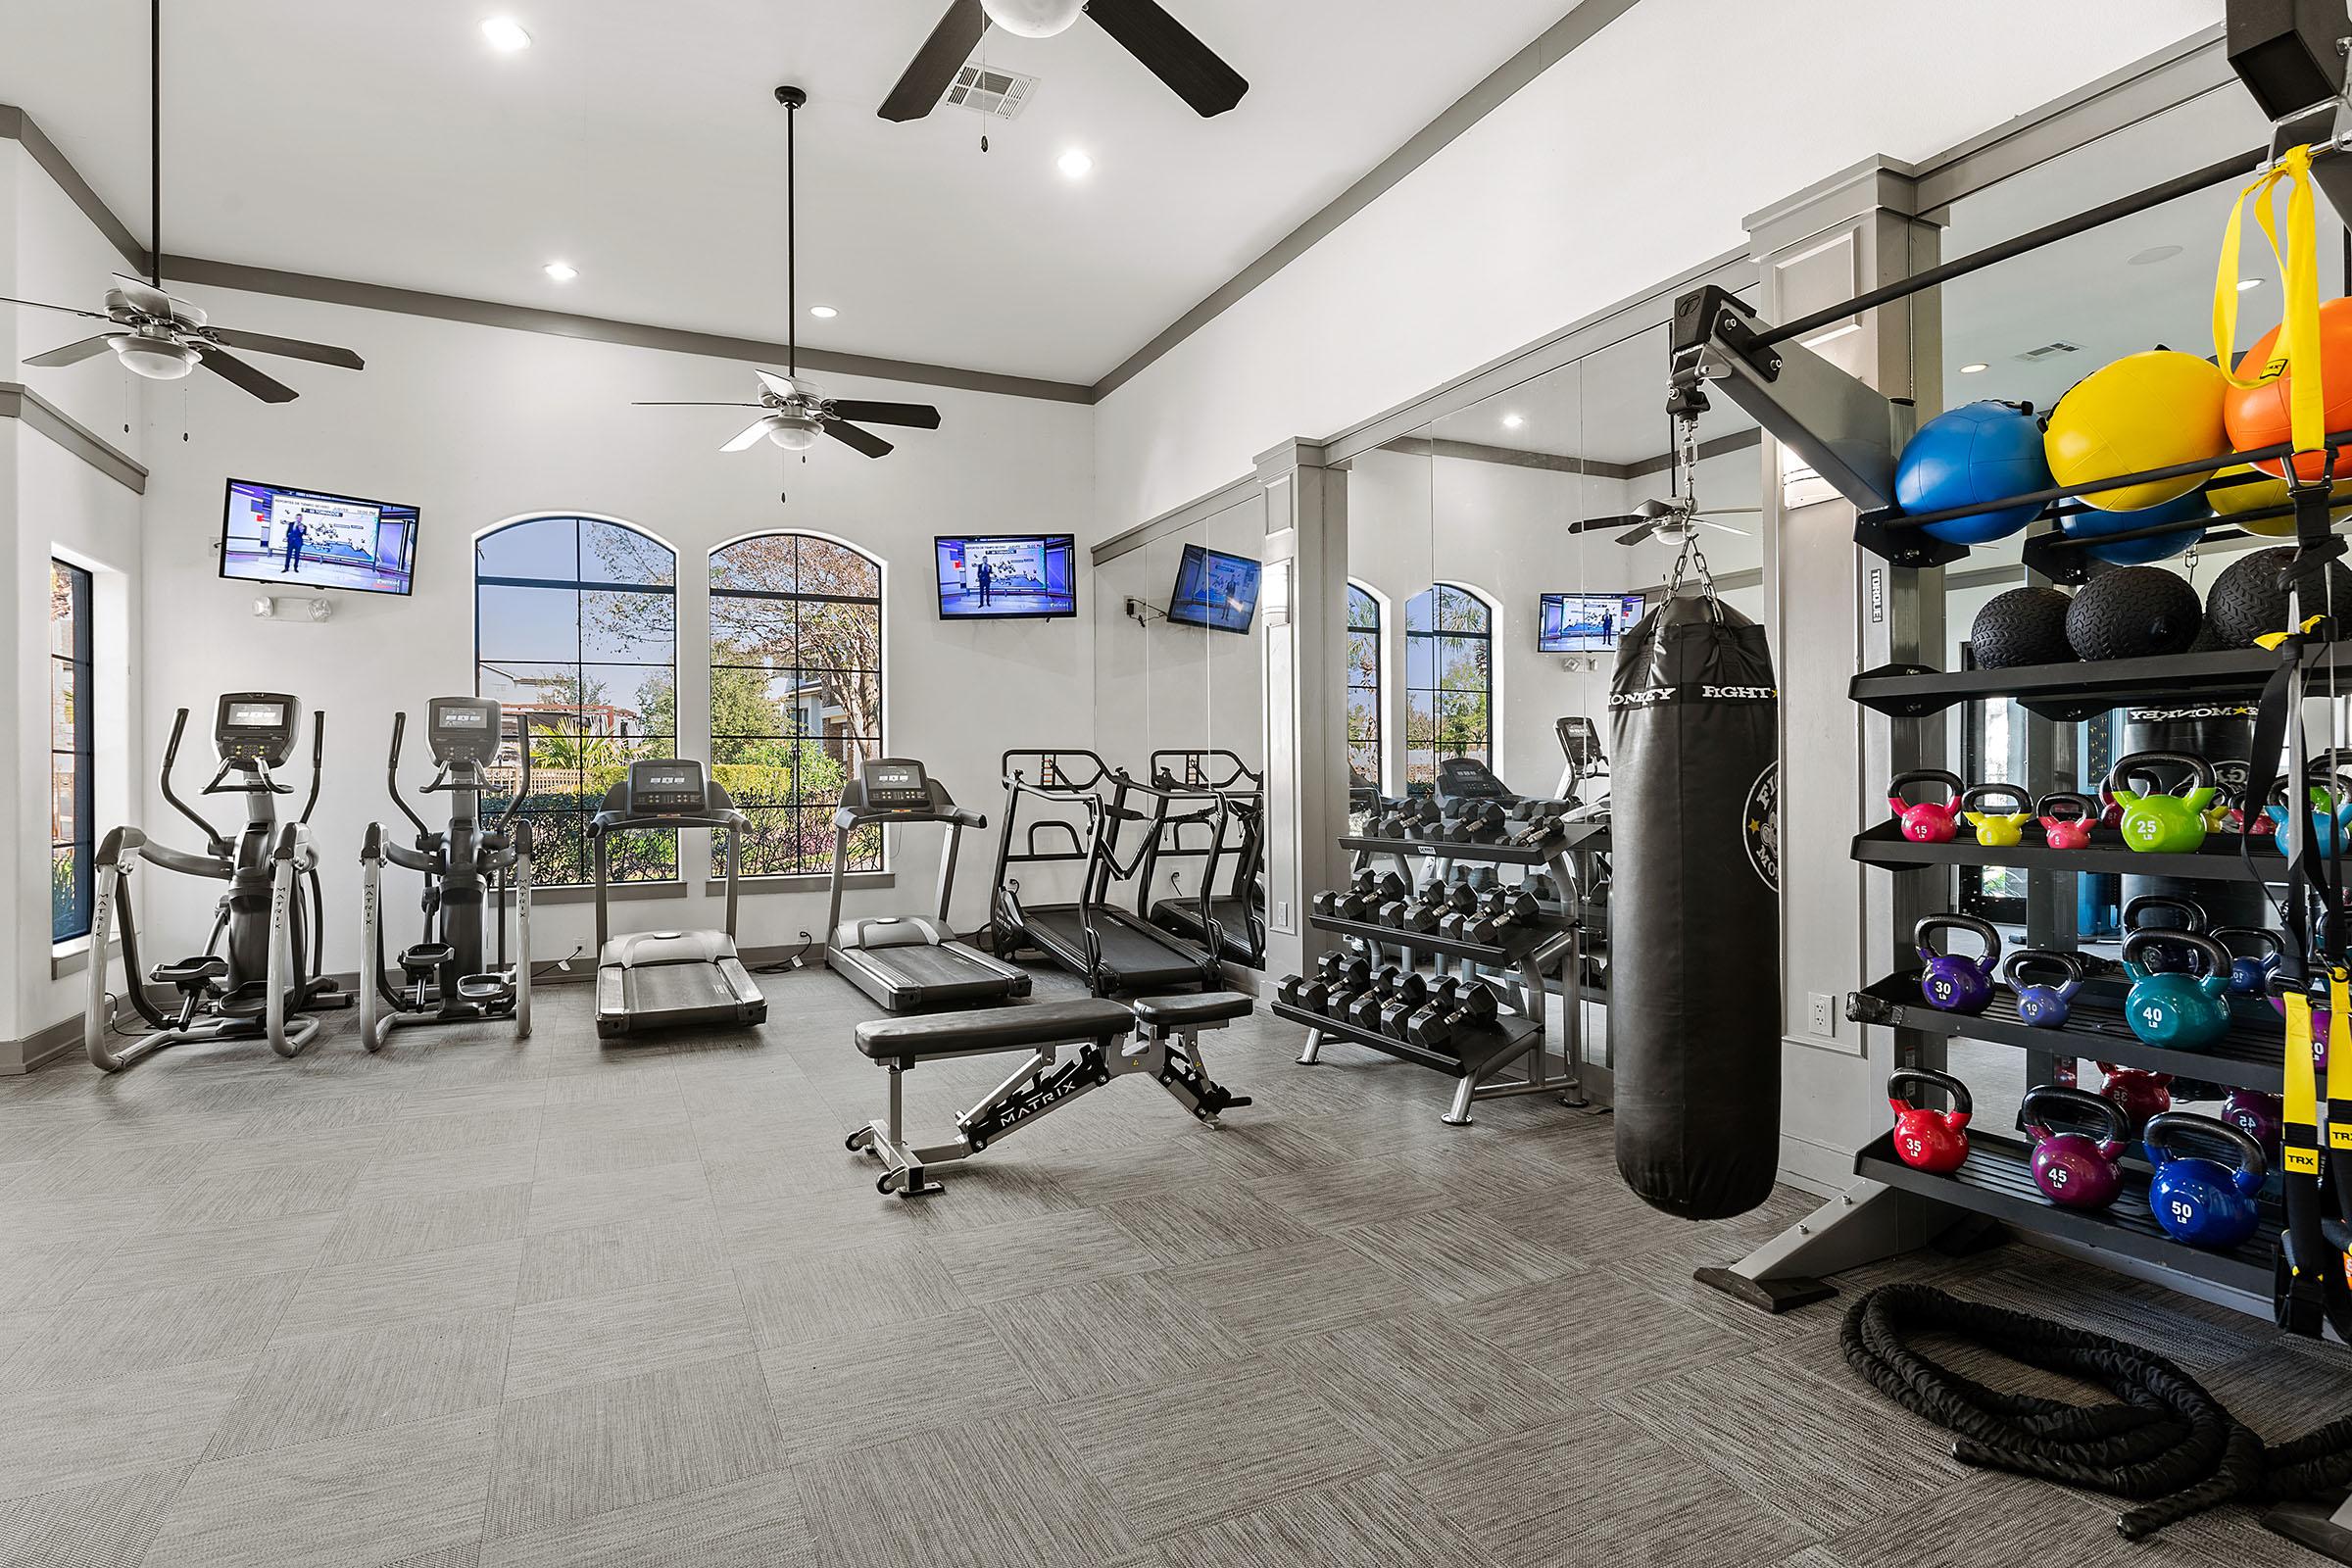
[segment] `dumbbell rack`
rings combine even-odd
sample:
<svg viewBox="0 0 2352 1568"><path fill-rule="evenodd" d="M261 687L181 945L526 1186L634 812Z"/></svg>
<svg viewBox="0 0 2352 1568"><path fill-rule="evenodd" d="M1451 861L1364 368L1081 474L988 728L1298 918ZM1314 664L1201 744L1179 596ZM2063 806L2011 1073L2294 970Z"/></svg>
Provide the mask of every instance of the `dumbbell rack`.
<svg viewBox="0 0 2352 1568"><path fill-rule="evenodd" d="M1428 1068L1457 1080L1443 1121L1451 1126L1471 1126L1474 1101L1550 1092L1574 1106L1587 1104L1581 1008L1573 1000L1564 1007L1565 1038L1556 1065L1545 1043L1545 974L1564 963L1569 976L1583 974L1582 926L1572 913L1510 931L1500 943L1485 944L1329 915L1309 915L1312 927L1365 944L1376 955L1391 949L1409 964L1417 954L1486 972L1481 977L1509 976L1497 988L1503 1006L1492 1025L1465 1027L1442 1050L1431 1049L1337 1018L1275 1002L1273 1011L1310 1030L1299 1063L1316 1064L1324 1042L1335 1037ZM1382 858L1392 860L1408 885L1417 885L1415 858L1434 858L1441 879L1458 861L1546 869L1564 894L1579 886L1569 857L1606 827L1586 823L1539 847L1344 835L1336 842L1362 863Z"/></svg>

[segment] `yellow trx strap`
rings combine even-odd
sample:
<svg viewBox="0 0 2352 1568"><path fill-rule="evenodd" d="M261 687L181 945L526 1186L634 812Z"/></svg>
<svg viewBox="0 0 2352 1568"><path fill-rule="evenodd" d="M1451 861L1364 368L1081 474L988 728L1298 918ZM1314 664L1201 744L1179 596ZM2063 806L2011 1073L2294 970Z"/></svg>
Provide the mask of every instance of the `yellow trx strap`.
<svg viewBox="0 0 2352 1568"><path fill-rule="evenodd" d="M2286 1010L2282 1109L2281 1165L2286 1172L2317 1176L2321 1167L2318 1134L2317 1083L2313 1056L2309 998L2301 991L2291 991L2283 998ZM2331 979L2331 998L2342 982ZM2330 1011L2330 1033L2334 1030L2334 1012Z"/></svg>
<svg viewBox="0 0 2352 1568"><path fill-rule="evenodd" d="M2314 194L2310 173L2311 149L2306 145L2294 147L2238 194L2227 222L2219 258L2213 316L2214 338L2220 368L2232 384L2249 390L2291 371L2288 396L2292 447L2298 454L2322 450L2327 432L2318 319L2319 301ZM2235 374L2234 332L2239 295L2237 290L2242 215L2249 198L2258 200L2256 216L2280 270L2284 293L2282 318L2272 356L2250 380ZM2288 191L2285 243L2281 247L2274 208L2275 189L2283 182Z"/></svg>
<svg viewBox="0 0 2352 1568"><path fill-rule="evenodd" d="M2339 965L2330 970L2330 1018L2326 1092L2328 1102L2328 1146L2334 1150L2352 1150L2352 1018L2347 1018L2352 992L2347 969ZM2303 1071L2307 1077L2314 1071L2307 1052Z"/></svg>

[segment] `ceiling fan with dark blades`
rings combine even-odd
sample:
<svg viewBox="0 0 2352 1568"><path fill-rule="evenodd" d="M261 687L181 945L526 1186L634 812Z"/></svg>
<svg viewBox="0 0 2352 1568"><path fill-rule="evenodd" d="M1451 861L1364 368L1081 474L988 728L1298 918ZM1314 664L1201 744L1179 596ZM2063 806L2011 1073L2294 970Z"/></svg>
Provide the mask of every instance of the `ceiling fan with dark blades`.
<svg viewBox="0 0 2352 1568"><path fill-rule="evenodd" d="M1570 524L1569 531L1574 534L1628 529L1615 543L1633 546L1654 536L1685 537L1700 526L1746 537L1749 531L1712 520L1714 516L1759 513L1757 508L1700 508L1683 496L1668 499L1642 501L1632 514L1581 519Z"/></svg>
<svg viewBox="0 0 2352 1568"><path fill-rule="evenodd" d="M895 450L894 445L860 426L862 422L934 430L942 424L939 410L928 405L832 397L797 371L797 113L808 101L804 89L788 85L775 88L775 99L787 107L787 251L788 370L755 369L760 388L758 400L745 402L648 401L635 404L640 407L719 407L760 409L760 417L719 448L723 452L744 451L765 439L786 451L807 451L821 433L870 458L881 458Z"/></svg>
<svg viewBox="0 0 2352 1568"><path fill-rule="evenodd" d="M116 272L100 312L15 298L0 301L109 323L97 334L24 360L25 366L44 368L70 366L111 350L125 368L151 379L176 379L201 367L265 402L284 403L299 395L291 388L226 352L230 348L356 369L365 368L361 356L342 348L213 325L203 310L162 288L160 85L161 0L151 0L151 243L147 280Z"/></svg>
<svg viewBox="0 0 2352 1568"><path fill-rule="evenodd" d="M1068 29L1082 15L1091 19L1199 114L1210 118L1235 108L1250 89L1248 81L1153 0L954 0L879 109L879 117L899 122L923 118L939 103L991 24L1020 36L1050 37Z"/></svg>

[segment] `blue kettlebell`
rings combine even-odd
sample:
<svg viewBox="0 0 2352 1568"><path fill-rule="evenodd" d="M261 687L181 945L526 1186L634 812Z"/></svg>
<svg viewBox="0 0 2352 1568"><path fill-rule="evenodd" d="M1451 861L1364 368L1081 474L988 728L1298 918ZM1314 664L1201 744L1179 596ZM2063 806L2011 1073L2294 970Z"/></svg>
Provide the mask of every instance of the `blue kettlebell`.
<svg viewBox="0 0 2352 1568"><path fill-rule="evenodd" d="M2126 1019L2137 1039L2154 1046L2190 1051L2207 1049L2228 1034L2231 1017L2228 997L2231 982L2231 960L2227 951L2210 936L2192 932L2142 930L2128 936L2120 952L2125 971L2132 982L2125 1001ZM2157 971L2138 959L2151 944L2172 943L2186 947L2204 959L2204 974Z"/></svg>
<svg viewBox="0 0 2352 1568"><path fill-rule="evenodd" d="M2205 1249L2230 1250L2249 1240L2261 1224L2256 1199L2268 1170L2263 1148L2239 1128L2214 1118L2187 1112L2170 1112L2151 1119L2142 1135L2143 1150L2154 1170L2149 1189L2150 1211L2161 1227L2177 1241ZM2202 1155L2177 1155L2170 1152L2175 1138L2195 1134L2229 1146L2236 1154L2235 1166Z"/></svg>
<svg viewBox="0 0 2352 1568"><path fill-rule="evenodd" d="M2306 771L2312 852L2328 858L2337 857L2352 840L2352 799L2346 799L2342 781L2336 776L2332 764L2321 763ZM2288 785L2283 780L2274 787L2263 813L2274 823L2273 840L2282 857L2292 853L2288 823Z"/></svg>
<svg viewBox="0 0 2352 1568"><path fill-rule="evenodd" d="M2152 893L2134 896L2124 903L2121 915L2122 932L2127 936L2141 930L2207 933L2212 919L2200 902L2180 894ZM2144 968L2157 973L2189 970L2193 965L2185 953L2153 950L2141 960ZM2151 921L2145 917L2152 910L2170 912L2180 917L2174 921Z"/></svg>
<svg viewBox="0 0 2352 1568"><path fill-rule="evenodd" d="M1914 928L1915 945L1924 967L1919 980L1926 1003L1940 1010L1968 1014L1982 1013L1992 999L2001 945L1997 932L1988 922L1969 915L1939 914L1923 917ZM1941 929L1964 930L1976 937L1984 950L1982 957L1972 958L1960 954L1937 954L1930 944L1931 934Z"/></svg>
<svg viewBox="0 0 2352 1568"><path fill-rule="evenodd" d="M2276 973L2283 951L2281 940L2277 933L2260 927L2221 927L2210 934L2231 954L2230 990L2233 995L2263 996L2268 995L2271 977ZM2261 951L2251 954L2238 953L2235 948L2253 944Z"/></svg>
<svg viewBox="0 0 2352 1568"><path fill-rule="evenodd" d="M2053 1029L2063 1027L2068 1019L2070 1003L2084 981L2086 968L2078 955L2068 952L2030 949L2014 952L2002 966L2002 979L2012 990L2020 1018L2031 1027ZM2024 971L2035 967L2060 970L2064 978L2056 985L2033 982L2024 978Z"/></svg>

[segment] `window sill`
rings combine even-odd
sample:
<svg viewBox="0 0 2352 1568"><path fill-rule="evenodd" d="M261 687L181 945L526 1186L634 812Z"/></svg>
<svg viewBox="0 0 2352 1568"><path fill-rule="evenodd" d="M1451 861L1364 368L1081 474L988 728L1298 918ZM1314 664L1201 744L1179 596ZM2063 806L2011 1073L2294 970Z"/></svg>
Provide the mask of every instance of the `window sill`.
<svg viewBox="0 0 2352 1568"><path fill-rule="evenodd" d="M682 880L654 883L632 883L611 886L607 893L608 902L620 903L650 900L682 899L688 896L688 888ZM533 905L561 905L591 904L595 903L596 891L593 885L564 885L545 888L533 887L532 894Z"/></svg>
<svg viewBox="0 0 2352 1568"><path fill-rule="evenodd" d="M53 945L50 962L51 979L57 979L87 971L91 943L86 935L65 943ZM108 944L109 957L120 956L121 947L119 940Z"/></svg>
<svg viewBox="0 0 2352 1568"><path fill-rule="evenodd" d="M808 873L746 878L739 883L740 895L819 893L829 890L830 878L827 874ZM894 872L847 872L842 879L846 890L895 889L897 880ZM726 888L724 878L706 881L704 892L712 896L723 896Z"/></svg>

